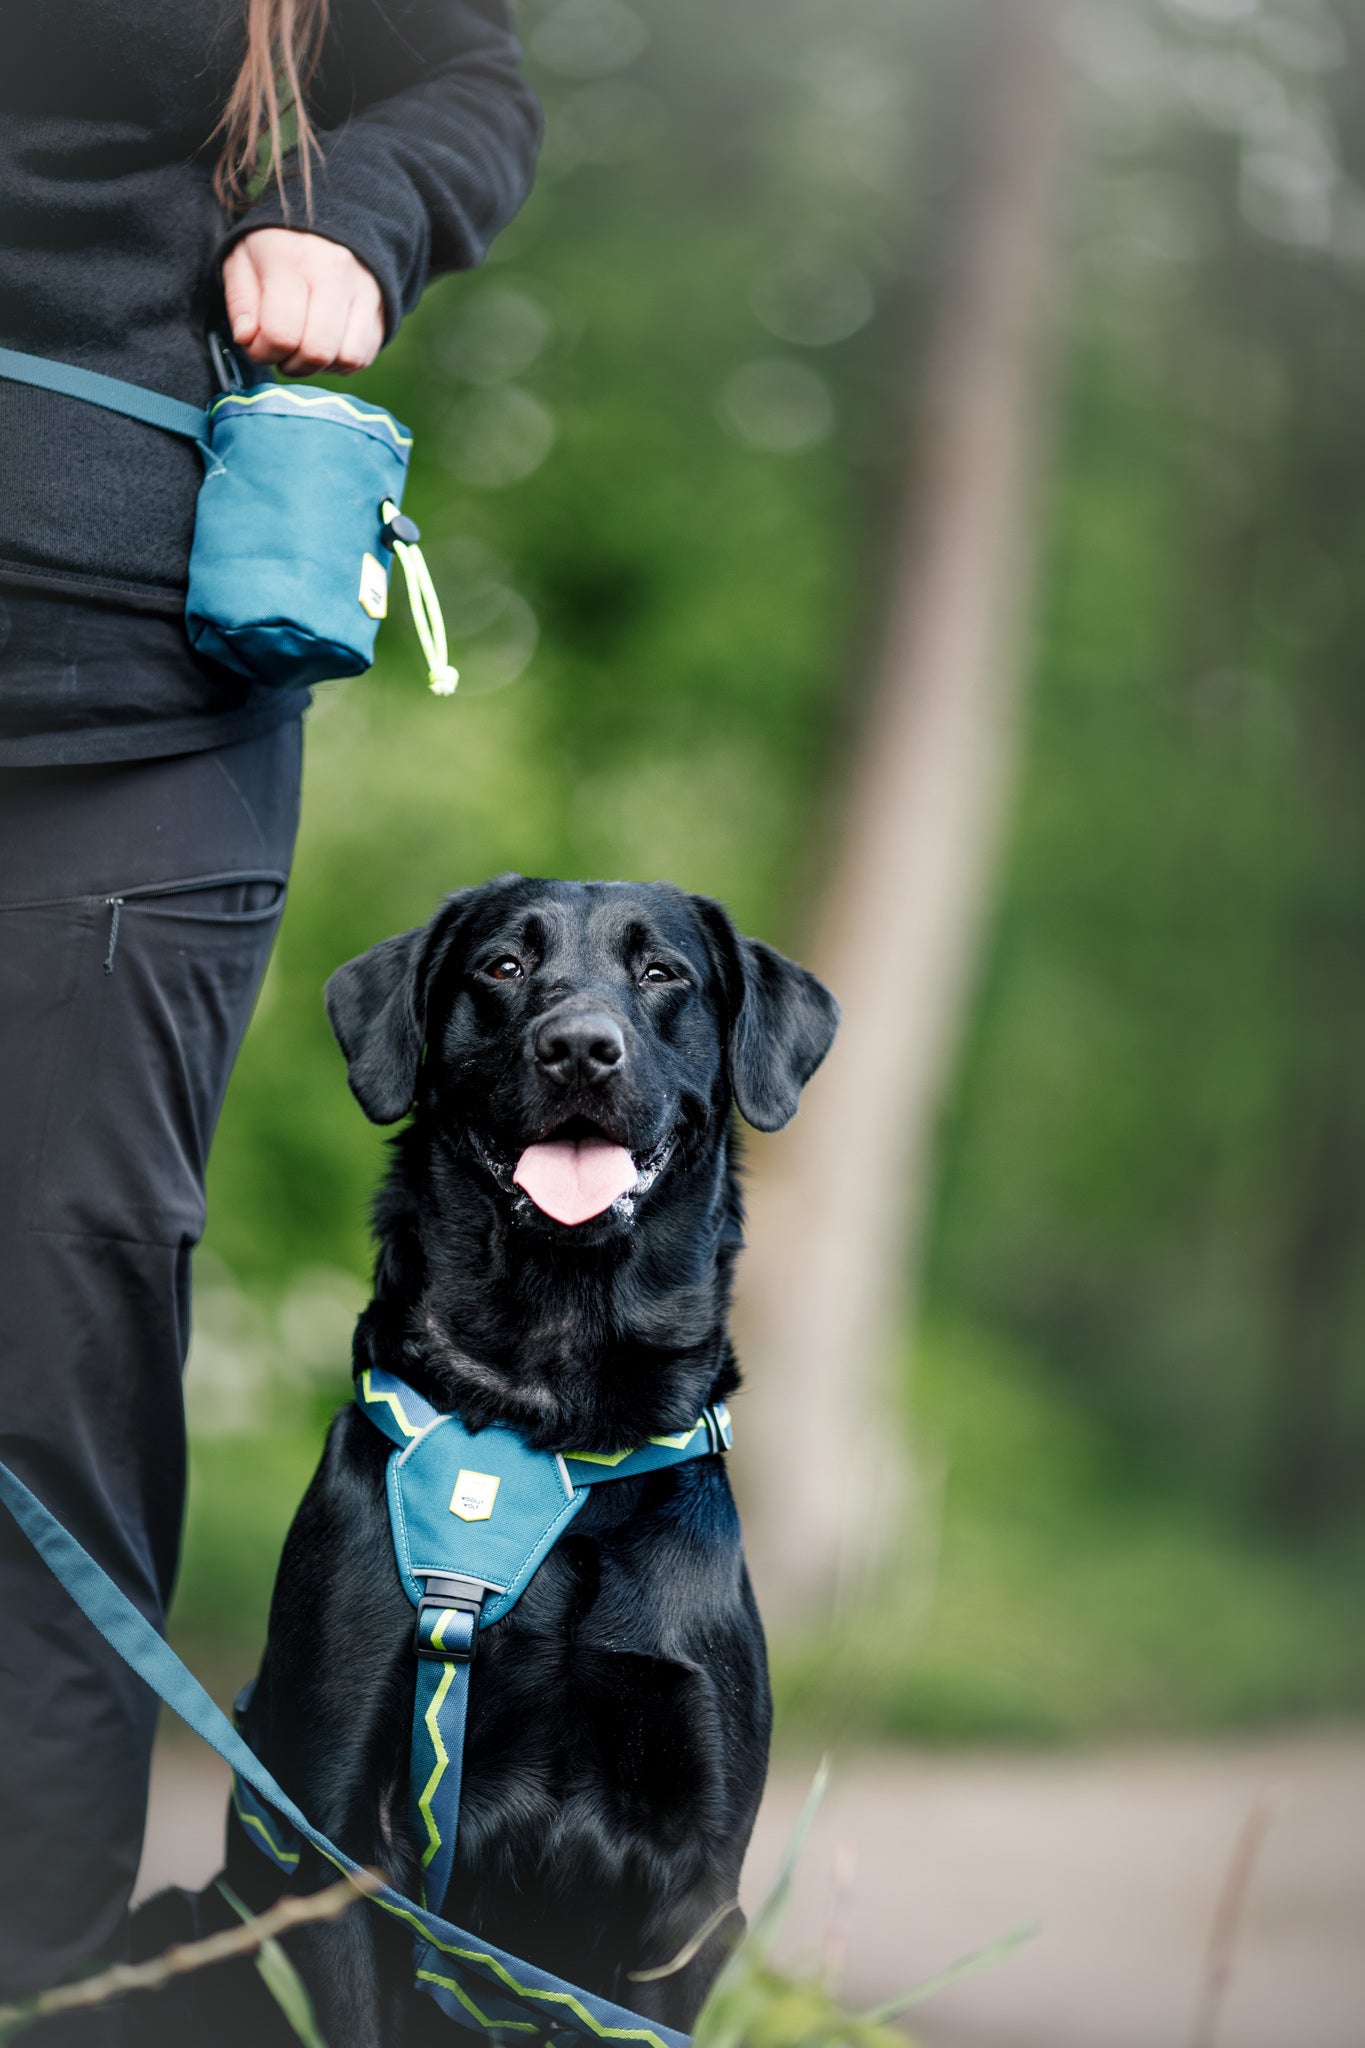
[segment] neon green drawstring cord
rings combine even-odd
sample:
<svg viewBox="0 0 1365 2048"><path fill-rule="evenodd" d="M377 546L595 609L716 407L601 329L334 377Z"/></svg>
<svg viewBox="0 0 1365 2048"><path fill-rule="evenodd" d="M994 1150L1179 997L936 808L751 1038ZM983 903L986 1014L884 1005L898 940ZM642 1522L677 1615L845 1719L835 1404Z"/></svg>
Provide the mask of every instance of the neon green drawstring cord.
<svg viewBox="0 0 1365 2048"><path fill-rule="evenodd" d="M403 570L413 620L428 667L429 685L433 693L444 696L452 695L458 682L458 670L449 662L446 632L440 603L430 571L416 539L404 541L392 529L401 516L396 505L387 499L381 508L385 526L385 537Z"/></svg>

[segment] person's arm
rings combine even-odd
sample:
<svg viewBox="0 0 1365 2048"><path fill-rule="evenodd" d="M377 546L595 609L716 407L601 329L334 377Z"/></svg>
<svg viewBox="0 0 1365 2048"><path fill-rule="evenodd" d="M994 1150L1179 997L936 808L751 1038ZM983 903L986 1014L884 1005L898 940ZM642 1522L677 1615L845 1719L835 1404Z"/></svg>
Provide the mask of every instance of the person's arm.
<svg viewBox="0 0 1365 2048"><path fill-rule="evenodd" d="M539 108L520 70L518 47L503 0L404 0L384 13L374 0L335 0L321 65L309 98L324 156L313 168L313 215L308 218L298 167L285 165L287 207L274 180L233 226L220 247L234 336L258 362L280 362L290 371L361 367L393 333L432 276L478 264L495 233L513 216L529 189L540 132Z"/></svg>

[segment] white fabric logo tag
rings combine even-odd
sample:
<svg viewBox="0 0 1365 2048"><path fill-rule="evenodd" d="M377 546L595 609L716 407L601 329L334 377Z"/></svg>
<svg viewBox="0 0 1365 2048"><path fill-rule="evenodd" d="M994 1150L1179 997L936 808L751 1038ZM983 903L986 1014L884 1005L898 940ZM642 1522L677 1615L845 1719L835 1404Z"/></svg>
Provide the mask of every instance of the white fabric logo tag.
<svg viewBox="0 0 1365 2048"><path fill-rule="evenodd" d="M499 1477L461 1468L458 1473L454 1491L450 1503L450 1512L468 1522L490 1519L500 1482Z"/></svg>
<svg viewBox="0 0 1365 2048"><path fill-rule="evenodd" d="M359 592L359 601L362 607L371 618L382 621L387 615L388 582L386 572L376 557L367 552L363 554Z"/></svg>

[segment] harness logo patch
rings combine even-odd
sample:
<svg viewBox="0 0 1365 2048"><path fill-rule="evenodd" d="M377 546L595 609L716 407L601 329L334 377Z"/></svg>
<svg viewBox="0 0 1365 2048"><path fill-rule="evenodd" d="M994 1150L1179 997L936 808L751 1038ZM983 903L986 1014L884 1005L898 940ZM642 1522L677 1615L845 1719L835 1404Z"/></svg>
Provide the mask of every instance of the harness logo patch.
<svg viewBox="0 0 1365 2048"><path fill-rule="evenodd" d="M458 1473L449 1508L451 1513L468 1522L490 1519L500 1482L499 1477L461 1468Z"/></svg>

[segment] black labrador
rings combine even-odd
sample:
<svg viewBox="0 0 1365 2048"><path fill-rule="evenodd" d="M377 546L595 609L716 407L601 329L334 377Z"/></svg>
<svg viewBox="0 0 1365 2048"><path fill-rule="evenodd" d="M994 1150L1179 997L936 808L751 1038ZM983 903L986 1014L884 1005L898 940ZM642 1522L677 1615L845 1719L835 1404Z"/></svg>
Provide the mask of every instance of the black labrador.
<svg viewBox="0 0 1365 2048"><path fill-rule="evenodd" d="M510 1424L534 1448L608 1452L687 1427L739 1383L726 1318L743 1217L732 1157L731 1106L764 1132L786 1125L836 1032L837 1004L815 978L762 943L740 936L719 904L664 884L572 883L508 876L453 896L428 926L382 942L330 978L326 1005L360 1106L376 1124L405 1123L377 1204L375 1293L355 1332L355 1369L384 1366L471 1428ZM723 1460L714 1456L596 1489L509 1616L483 1633L473 1673L457 1860L444 1915L547 1969L681 2030L689 2029L736 1928L730 1922L678 1973L641 1984L734 1895L765 1777L771 1711L764 1645ZM383 1480L390 1446L364 1415L341 1412L285 1545L245 1737L319 1828L411 1897L419 1891L419 1845L407 1817L408 1756L414 1692L413 1613L394 1566ZM375 2048L449 2039L451 2022L411 1990L411 1940L399 1922L366 1908L290 1939L330 2048ZM229 1829L228 1883L258 1910L280 1886L273 1868L235 1824ZM297 1886L312 1890L335 1874L307 1850Z"/></svg>

